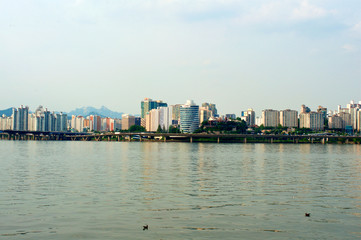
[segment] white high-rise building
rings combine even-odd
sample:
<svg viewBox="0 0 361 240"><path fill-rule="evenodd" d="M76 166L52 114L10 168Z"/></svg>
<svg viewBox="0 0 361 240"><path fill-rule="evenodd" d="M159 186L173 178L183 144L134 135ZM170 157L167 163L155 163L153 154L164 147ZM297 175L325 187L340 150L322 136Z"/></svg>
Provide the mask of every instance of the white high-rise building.
<svg viewBox="0 0 361 240"><path fill-rule="evenodd" d="M360 132L361 130L361 111L360 109L357 113L357 131Z"/></svg>
<svg viewBox="0 0 361 240"><path fill-rule="evenodd" d="M352 126L351 123L352 125L351 120L351 114L346 112L341 112L337 115L342 119L342 129L345 129L347 125L348 126Z"/></svg>
<svg viewBox="0 0 361 240"><path fill-rule="evenodd" d="M304 113L300 113L300 128L309 128L313 130L323 130L324 128L324 120L323 115L322 113L314 112L302 112Z"/></svg>
<svg viewBox="0 0 361 240"><path fill-rule="evenodd" d="M180 111L180 128L181 132L188 133L192 133L197 129L199 128L199 106L195 104L192 100L187 100L186 104L181 106Z"/></svg>
<svg viewBox="0 0 361 240"><path fill-rule="evenodd" d="M331 129L342 129L342 119L341 117L337 115L332 115L334 116L329 116L328 119L328 128Z"/></svg>
<svg viewBox="0 0 361 240"><path fill-rule="evenodd" d="M13 108L12 121L12 130L15 130L24 131L28 130L28 113L29 109L26 105L26 107L21 106L19 109Z"/></svg>
<svg viewBox="0 0 361 240"><path fill-rule="evenodd" d="M165 130L167 133L169 130L169 128L172 124L172 107L159 107L159 124L163 130Z"/></svg>
<svg viewBox="0 0 361 240"><path fill-rule="evenodd" d="M281 110L280 113L280 124L284 127L298 127L298 112L295 110L285 109L287 110Z"/></svg>
<svg viewBox="0 0 361 240"><path fill-rule="evenodd" d="M255 112L251 108L246 111L242 111L241 114L240 118L246 122L248 126L252 126L256 125L256 121Z"/></svg>
<svg viewBox="0 0 361 240"><path fill-rule="evenodd" d="M199 110L199 114L200 124L205 121L208 121L209 119L209 118L213 117L213 113L212 110L211 110L207 107L200 107Z"/></svg>
<svg viewBox="0 0 361 240"><path fill-rule="evenodd" d="M264 126L265 127L278 127L279 123L280 124L279 120L280 112L276 110L271 109L267 109L262 111L262 123Z"/></svg>
<svg viewBox="0 0 361 240"><path fill-rule="evenodd" d="M12 117L7 117L6 115L2 115L0 118L0 130L11 130L12 126Z"/></svg>

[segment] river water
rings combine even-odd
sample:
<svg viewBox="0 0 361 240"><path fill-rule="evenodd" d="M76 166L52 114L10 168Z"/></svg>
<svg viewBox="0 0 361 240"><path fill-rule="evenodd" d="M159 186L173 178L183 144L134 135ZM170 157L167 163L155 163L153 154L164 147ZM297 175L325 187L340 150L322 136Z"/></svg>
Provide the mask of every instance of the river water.
<svg viewBox="0 0 361 240"><path fill-rule="evenodd" d="M284 144L244 144L121 142L0 141L0 238L5 239L229 239L361 239L361 145ZM144 231L142 226L147 224L150 228ZM311 217L305 217L305 212L311 213Z"/></svg>

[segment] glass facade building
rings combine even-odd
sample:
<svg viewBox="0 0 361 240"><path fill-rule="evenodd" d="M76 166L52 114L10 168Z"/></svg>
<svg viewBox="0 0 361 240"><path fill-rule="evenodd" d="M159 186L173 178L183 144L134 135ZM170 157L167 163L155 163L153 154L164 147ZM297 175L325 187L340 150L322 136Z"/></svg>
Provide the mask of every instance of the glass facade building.
<svg viewBox="0 0 361 240"><path fill-rule="evenodd" d="M180 128L181 132L186 133L192 133L197 129L199 128L199 106L195 104L192 100L187 100L186 104L181 106L180 111Z"/></svg>

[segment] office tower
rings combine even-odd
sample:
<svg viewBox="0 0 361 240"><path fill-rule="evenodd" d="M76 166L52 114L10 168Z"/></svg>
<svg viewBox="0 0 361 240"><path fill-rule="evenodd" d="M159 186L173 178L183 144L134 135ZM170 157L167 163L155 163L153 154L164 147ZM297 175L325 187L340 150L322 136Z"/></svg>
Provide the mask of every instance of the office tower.
<svg viewBox="0 0 361 240"><path fill-rule="evenodd" d="M246 111L242 111L241 114L240 118L246 122L248 126L252 126L256 125L256 119L255 112L251 108Z"/></svg>
<svg viewBox="0 0 361 240"><path fill-rule="evenodd" d="M170 106L172 107L172 124L174 125L178 125L180 121L180 108L182 104L178 104Z"/></svg>
<svg viewBox="0 0 361 240"><path fill-rule="evenodd" d="M294 110L287 109L285 110L281 110L280 113L280 124L284 127L298 127L298 112Z"/></svg>
<svg viewBox="0 0 361 240"><path fill-rule="evenodd" d="M187 133L191 133L195 131L195 130L199 128L199 106L195 104L192 100L187 100L186 104L181 106L180 111L180 128L181 132Z"/></svg>
<svg viewBox="0 0 361 240"><path fill-rule="evenodd" d="M122 119L114 119L114 130L116 131L121 130L122 123Z"/></svg>
<svg viewBox="0 0 361 240"><path fill-rule="evenodd" d="M216 104L208 103L202 103L202 107L204 108L208 108L212 113L212 117L218 117L217 108L216 109Z"/></svg>
<svg viewBox="0 0 361 240"><path fill-rule="evenodd" d="M149 111L153 109L157 109L159 107L166 107L168 106L167 103L163 103L163 101L161 100L153 100L149 98L145 98L142 102L141 100L141 118L143 118L144 119L146 115Z"/></svg>
<svg viewBox="0 0 361 240"><path fill-rule="evenodd" d="M265 127L278 127L279 123L280 125L279 118L280 120L279 116L280 114L278 110L268 109L262 111L262 123L264 126Z"/></svg>
<svg viewBox="0 0 361 240"><path fill-rule="evenodd" d="M236 119L236 115L234 114L227 114L226 113L225 118L227 118L227 120L232 119Z"/></svg>
<svg viewBox="0 0 361 240"><path fill-rule="evenodd" d="M140 126L141 126L141 117L135 117L135 124L133 125Z"/></svg>

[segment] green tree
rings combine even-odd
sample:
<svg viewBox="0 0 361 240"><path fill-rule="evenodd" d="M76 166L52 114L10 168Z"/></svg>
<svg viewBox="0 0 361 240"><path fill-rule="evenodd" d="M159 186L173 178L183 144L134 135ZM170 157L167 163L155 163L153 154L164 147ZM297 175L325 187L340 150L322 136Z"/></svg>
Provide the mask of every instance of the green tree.
<svg viewBox="0 0 361 240"><path fill-rule="evenodd" d="M133 125L128 129L130 133L131 132L144 132L147 130L142 126L137 125Z"/></svg>
<svg viewBox="0 0 361 240"><path fill-rule="evenodd" d="M169 129L169 133L180 133L180 129L178 127L170 126Z"/></svg>
<svg viewBox="0 0 361 240"><path fill-rule="evenodd" d="M162 133L163 132L161 126L159 125L156 132L158 133Z"/></svg>

